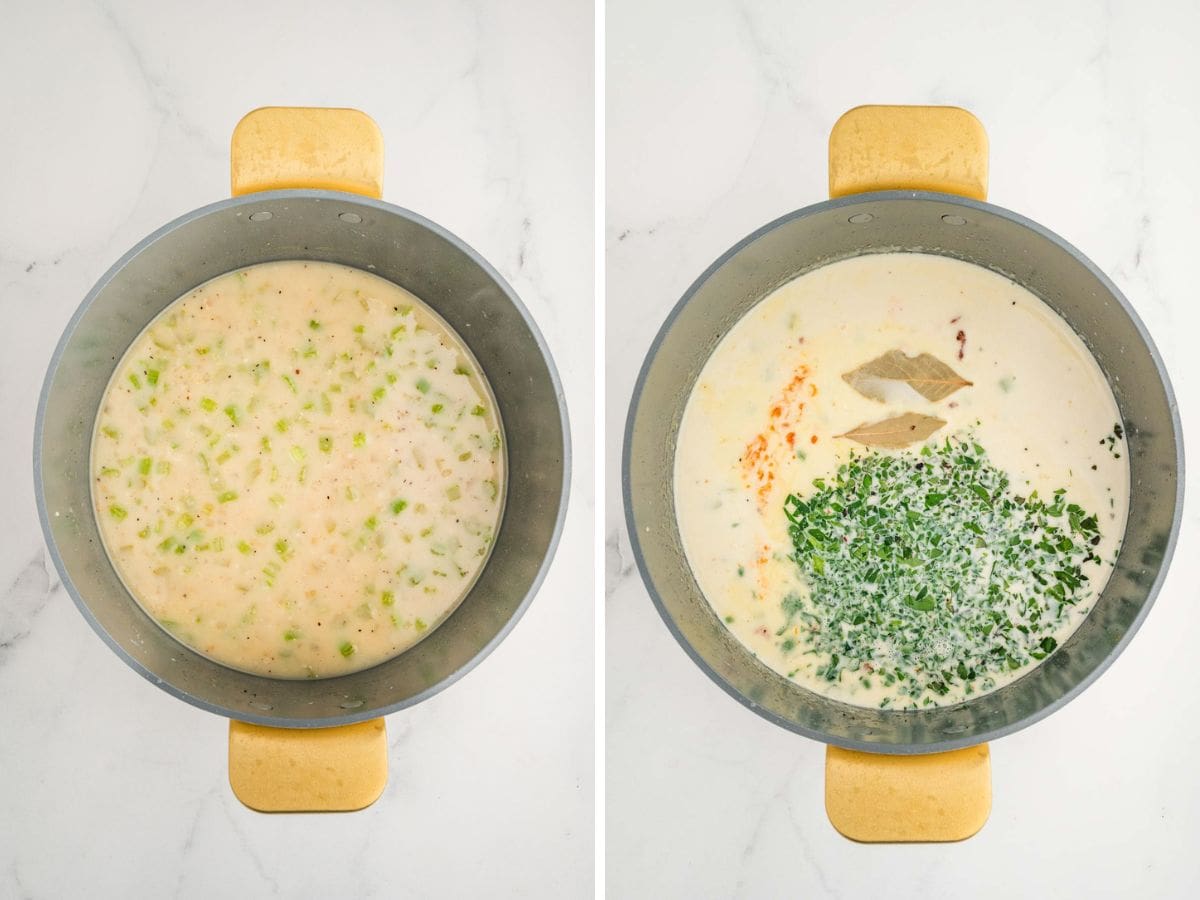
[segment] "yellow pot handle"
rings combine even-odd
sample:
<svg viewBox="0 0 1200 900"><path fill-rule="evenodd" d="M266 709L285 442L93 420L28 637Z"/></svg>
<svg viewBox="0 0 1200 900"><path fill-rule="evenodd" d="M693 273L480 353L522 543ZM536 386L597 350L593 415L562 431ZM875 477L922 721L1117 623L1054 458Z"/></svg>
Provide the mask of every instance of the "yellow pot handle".
<svg viewBox="0 0 1200 900"><path fill-rule="evenodd" d="M327 189L359 194L379 199L382 195L383 141L379 127L369 116L359 110L336 108L264 107L248 113L235 127L231 142L231 184L233 197L258 191L292 188Z"/></svg>
<svg viewBox="0 0 1200 900"><path fill-rule="evenodd" d="M347 726L313 729L276 728L230 721L228 769L231 788L242 804L262 812L350 811L364 808L379 798L386 784L388 767L386 730L383 718ZM367 114L351 109L264 107L248 113L235 127L231 142L231 187L233 196L286 188L309 188L335 190L378 198L382 196L383 144L379 128Z"/></svg>
<svg viewBox="0 0 1200 900"><path fill-rule="evenodd" d="M975 834L985 824L991 809L990 751L987 743L946 753L901 756L866 753L828 746L826 759L825 804L830 823L844 836L860 842L939 842L963 840ZM968 111L955 107L911 106L859 106L847 112L836 122L829 137L829 193L834 198L865 192L887 190L923 190L955 194L979 200L987 199L988 140L981 122Z"/></svg>
<svg viewBox="0 0 1200 900"><path fill-rule="evenodd" d="M829 141L829 193L832 198L871 191L892 190L924 190L956 194L978 200L986 200L988 181L988 140L983 126L973 114L961 108L945 106L869 106L855 107L842 115L831 130Z"/></svg>

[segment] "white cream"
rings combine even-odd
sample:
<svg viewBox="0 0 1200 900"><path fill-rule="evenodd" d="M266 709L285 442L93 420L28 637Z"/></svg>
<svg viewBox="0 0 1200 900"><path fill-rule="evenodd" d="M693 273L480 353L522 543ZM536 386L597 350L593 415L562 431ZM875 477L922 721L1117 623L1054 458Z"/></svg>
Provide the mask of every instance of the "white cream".
<svg viewBox="0 0 1200 900"><path fill-rule="evenodd" d="M702 370L687 405L679 433L674 476L677 515L687 559L705 596L736 636L765 664L811 689L852 704L877 707L895 692L878 683L867 689L853 676L829 682L815 674L824 661L795 649L785 653L776 634L786 621L780 600L789 593L809 594L792 554L783 503L788 493L810 494L814 477L832 475L852 450L862 453L866 448L838 436L862 424L909 412L936 416L948 422L932 439L971 429L994 463L1009 475L1015 493L1048 495L1063 487L1072 501L1098 514L1102 540L1094 550L1103 562L1088 564L1093 596L1074 610L1057 633L1059 646L1078 626L1108 578L1123 534L1128 502L1128 468L1122 440L1112 449L1101 442L1121 420L1112 393L1096 362L1070 327L1033 294L996 273L956 260L933 255L889 253L863 256L824 266L781 287L757 305L722 340ZM973 384L938 402L927 401L904 383L887 384L884 403L862 396L841 375L895 348L909 355L931 353ZM1030 670L1026 667L997 677L996 688ZM962 700L965 694L955 690L936 701L943 705Z"/></svg>
<svg viewBox="0 0 1200 900"><path fill-rule="evenodd" d="M459 338L420 300L391 283L362 271L326 263L287 261L255 266L214 279L176 301L151 323L119 363L102 404L92 448L93 498L108 554L136 600L175 637L217 661L249 672L287 678L334 676L368 667L406 650L444 621L469 590L488 557L503 501L503 452L500 425L482 374Z"/></svg>

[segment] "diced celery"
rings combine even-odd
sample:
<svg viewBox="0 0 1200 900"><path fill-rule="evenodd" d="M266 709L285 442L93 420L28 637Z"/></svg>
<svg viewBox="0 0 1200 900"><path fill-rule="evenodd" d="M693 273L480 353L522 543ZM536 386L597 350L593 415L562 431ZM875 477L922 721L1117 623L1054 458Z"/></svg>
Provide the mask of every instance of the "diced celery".
<svg viewBox="0 0 1200 900"><path fill-rule="evenodd" d="M127 510L119 505L115 504L109 505L109 511L111 516L118 521L126 518L128 514Z"/></svg>
<svg viewBox="0 0 1200 900"><path fill-rule="evenodd" d="M416 385L417 389L422 393L427 393L430 389L431 386L429 381L423 377L417 380Z"/></svg>
<svg viewBox="0 0 1200 900"><path fill-rule="evenodd" d="M210 412L214 411L217 407L217 403L213 398L205 397L199 401L201 406L205 411Z"/></svg>
<svg viewBox="0 0 1200 900"><path fill-rule="evenodd" d="M218 494L218 502L222 503L226 503L237 499L238 495L236 491L231 490L227 490Z"/></svg>
<svg viewBox="0 0 1200 900"><path fill-rule="evenodd" d="M391 504L391 509L392 513L397 515L406 509L408 505L407 501L403 499L396 499Z"/></svg>
<svg viewBox="0 0 1200 900"><path fill-rule="evenodd" d="M324 453L331 453L333 441L332 437L325 435L319 437L318 442L320 451Z"/></svg>

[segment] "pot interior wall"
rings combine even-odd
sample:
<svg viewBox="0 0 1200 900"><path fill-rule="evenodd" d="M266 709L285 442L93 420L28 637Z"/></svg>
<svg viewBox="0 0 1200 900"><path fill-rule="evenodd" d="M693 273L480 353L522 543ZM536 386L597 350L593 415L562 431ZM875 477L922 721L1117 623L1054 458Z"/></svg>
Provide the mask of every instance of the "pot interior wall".
<svg viewBox="0 0 1200 900"><path fill-rule="evenodd" d="M640 376L628 422L623 476L628 527L643 577L667 624L690 655L727 692L779 725L834 744L883 752L929 752L974 744L1029 724L1070 699L1101 672L1132 635L1149 608L1168 563L1178 525L1182 494L1182 454L1178 418L1166 374L1147 334L1115 287L1077 251L1034 223L996 207L944 195L915 192L885 192L832 201L801 210L763 228L723 256L693 285L660 331ZM699 589L684 556L676 523L671 480L679 421L694 381L715 346L747 311L775 288L809 269L849 256L882 251L921 251L955 257L1006 274L1047 302L1079 333L1108 377L1125 422L1131 475L1131 504L1125 542L1109 584L1084 624L1046 663L1002 689L957 706L912 712L870 710L836 702L800 687L758 662L719 621Z"/></svg>
<svg viewBox="0 0 1200 900"><path fill-rule="evenodd" d="M43 394L35 446L39 504L52 553L70 593L101 636L139 672L189 702L226 715L267 724L295 726L329 725L366 719L416 702L456 679L495 645L515 622L536 589L556 543L565 507L568 458L566 417L559 382L539 333L511 289L477 254L437 226L394 206L349 195L322 191L278 191L225 201L187 215L150 236L113 267L85 300L60 343ZM159 628L130 597L103 551L90 499L88 458L95 417L107 382L125 350L151 319L176 298L214 276L255 263L290 259L329 261L364 269L401 285L434 307L468 344L489 379L506 430L508 475L505 513L489 562L469 595L447 621L414 648L374 668L331 680L289 681L258 677L228 669L184 647Z"/></svg>

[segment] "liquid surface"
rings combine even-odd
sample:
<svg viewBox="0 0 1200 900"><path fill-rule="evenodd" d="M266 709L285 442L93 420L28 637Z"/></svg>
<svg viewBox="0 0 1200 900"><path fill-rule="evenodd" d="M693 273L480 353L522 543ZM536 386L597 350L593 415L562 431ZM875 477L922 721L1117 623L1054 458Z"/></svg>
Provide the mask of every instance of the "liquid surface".
<svg viewBox="0 0 1200 900"><path fill-rule="evenodd" d="M675 503L685 554L705 597L739 640L764 663L799 684L849 704L888 708L946 705L995 689L1025 673L1077 630L1110 575L1123 532L1128 505L1128 470L1117 405L1099 368L1077 335L1036 296L996 273L946 257L909 253L867 255L821 267L783 286L747 313L720 343L702 369L682 417L674 466ZM843 521L827 503L843 496L832 489L839 467L845 465L855 487L868 469L879 479L878 455L896 456L883 470L926 471L917 466L922 452L983 458L994 472L985 488L975 484L990 523L994 512L1009 504L1024 528L1037 504L1027 498L1041 497L1067 536L1084 519L1085 559L1073 604L1048 603L1056 618L1031 623L1025 613L1005 615L1012 635L1041 628L1032 658L1019 656L997 671L964 671L933 683L937 689L909 694L915 673L928 682L934 672L914 673L889 682L877 676L882 664L906 658L897 649L901 633L914 621L922 628L937 615L942 634L959 634L965 596L934 598L913 594L891 624L883 617L875 658L831 659L830 625L850 631L851 621L828 616L827 599L814 594L813 582L831 583L828 569L850 553L877 551L855 545L853 528L838 538L818 532L821 560L810 547L800 554L792 542L815 518L827 525ZM949 366L970 385L932 401L900 379L861 380L857 390L842 376L894 350L910 358L926 352ZM905 449L865 445L843 435L860 427L906 414L935 418L945 423ZM1001 570L988 537L973 539L964 552L978 587ZM907 514L914 534L941 509L942 494L928 494ZM819 496L821 517L799 514L799 533L784 510L790 494L804 501ZM1055 589L1054 573L1027 566L1025 583L1010 588L1043 593L1042 582ZM916 551L904 550L916 578L928 569ZM863 507L880 501L878 485L859 491ZM965 510L967 499L951 495L945 506ZM961 514L951 523L976 528L971 515ZM887 590L887 585L864 582L864 591ZM953 658L953 646L929 651ZM972 635L988 631L972 619ZM1097 535L1087 530L1094 513Z"/></svg>
<svg viewBox="0 0 1200 900"><path fill-rule="evenodd" d="M416 297L377 276L335 264L287 261L255 266L216 278L174 302L135 341L117 368L101 407L92 448L93 498L108 554L136 601L175 637L218 662L252 673L287 678L336 676L374 665L414 645L447 617L471 587L490 551L503 500L503 439L490 394L475 362L453 332Z"/></svg>

